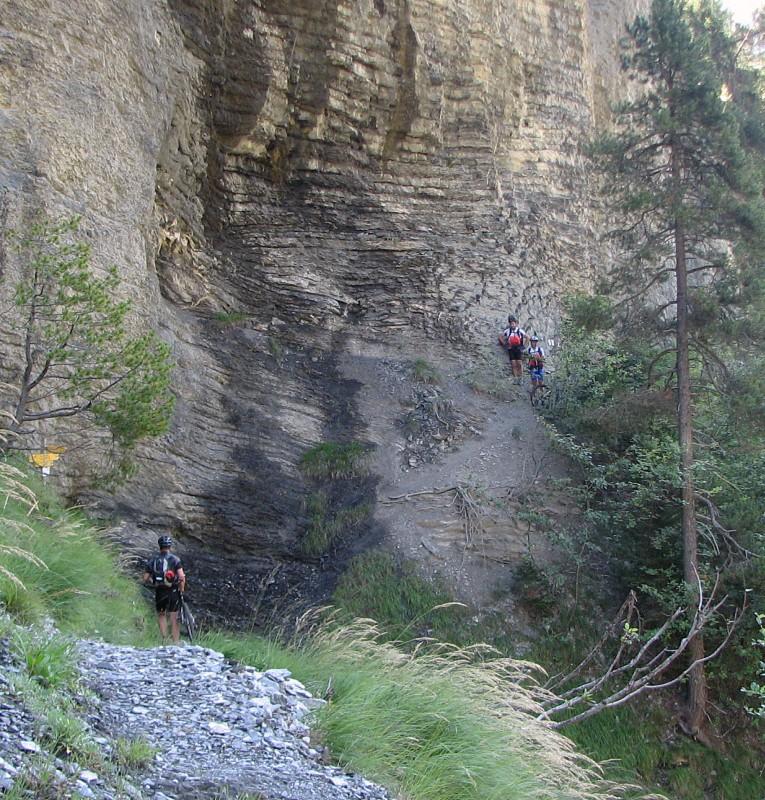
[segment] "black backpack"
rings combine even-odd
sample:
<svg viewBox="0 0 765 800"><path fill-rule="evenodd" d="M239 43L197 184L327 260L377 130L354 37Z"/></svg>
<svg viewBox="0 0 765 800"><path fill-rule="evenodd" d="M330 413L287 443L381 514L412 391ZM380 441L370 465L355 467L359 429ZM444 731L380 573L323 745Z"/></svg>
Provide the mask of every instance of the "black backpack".
<svg viewBox="0 0 765 800"><path fill-rule="evenodd" d="M169 553L156 556L149 561L147 571L151 574L152 582L155 587L164 587L168 588L178 585L179 581L177 570L180 565L180 560L174 555ZM168 571L172 571L172 577L167 575Z"/></svg>

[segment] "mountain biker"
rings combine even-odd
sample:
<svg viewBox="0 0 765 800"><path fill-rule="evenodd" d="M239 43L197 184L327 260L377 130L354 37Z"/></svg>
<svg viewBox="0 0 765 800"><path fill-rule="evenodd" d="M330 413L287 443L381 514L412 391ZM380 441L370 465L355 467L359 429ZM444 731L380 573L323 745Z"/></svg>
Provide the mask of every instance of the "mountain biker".
<svg viewBox="0 0 765 800"><path fill-rule="evenodd" d="M529 347L524 351L524 356L527 360L532 384L532 387L541 386L544 381L544 366L545 354L544 350L539 344L539 340L536 335L532 335L529 340Z"/></svg>
<svg viewBox="0 0 765 800"><path fill-rule="evenodd" d="M520 328L516 317L511 314L508 318L508 327L504 330L502 334L511 364L512 374L517 384L521 384L523 377L523 347L526 336L525 332Z"/></svg>
<svg viewBox="0 0 765 800"><path fill-rule="evenodd" d="M180 626L178 618L182 594L185 590L186 581L181 559L170 552L172 545L172 540L170 536L162 535L158 540L160 554L147 560L143 577L144 585L151 585L155 590L155 604L157 612L158 626L164 643L167 639L168 629L167 619L169 614L172 640L174 644L178 644L180 639Z"/></svg>

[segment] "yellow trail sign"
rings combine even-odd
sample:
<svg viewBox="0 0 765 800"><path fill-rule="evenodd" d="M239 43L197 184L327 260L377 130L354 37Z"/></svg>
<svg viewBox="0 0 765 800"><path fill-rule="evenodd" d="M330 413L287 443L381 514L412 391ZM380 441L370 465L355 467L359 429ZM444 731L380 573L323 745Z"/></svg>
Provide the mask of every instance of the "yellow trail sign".
<svg viewBox="0 0 765 800"><path fill-rule="evenodd" d="M38 467L48 467L60 458L60 454L56 453L44 452L46 453L35 453L29 456L29 460Z"/></svg>

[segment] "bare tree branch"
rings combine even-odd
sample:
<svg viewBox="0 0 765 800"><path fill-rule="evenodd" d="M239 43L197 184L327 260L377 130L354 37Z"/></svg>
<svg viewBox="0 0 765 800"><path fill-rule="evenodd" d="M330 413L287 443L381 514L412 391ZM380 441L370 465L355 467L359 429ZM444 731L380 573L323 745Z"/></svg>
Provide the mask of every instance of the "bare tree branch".
<svg viewBox="0 0 765 800"><path fill-rule="evenodd" d="M542 703L546 711L539 717L549 719L554 716L569 712L578 706L588 704L586 709L566 719L553 721L553 726L558 729L586 719L609 707L622 705L640 694L665 689L680 683L700 664L712 660L724 649L741 620L746 604L726 622L726 635L714 651L687 664L683 670L667 680L660 679L686 651L692 640L706 628L712 618L719 614L729 599L727 595L716 600L719 581L719 575L707 599L703 596L700 578L697 590L700 598L688 630L679 643L673 647L663 644L670 630L677 621L688 614L688 608L678 607L630 656L626 656L639 640L638 628L631 623L639 620L636 593L631 591L615 618L598 643L572 671L565 675L552 676L543 687L556 695ZM622 631L616 652L606 667L591 679L583 681L562 692L556 690L575 680L601 656L609 640L613 639L618 631ZM604 688L615 682L619 684L610 690Z"/></svg>

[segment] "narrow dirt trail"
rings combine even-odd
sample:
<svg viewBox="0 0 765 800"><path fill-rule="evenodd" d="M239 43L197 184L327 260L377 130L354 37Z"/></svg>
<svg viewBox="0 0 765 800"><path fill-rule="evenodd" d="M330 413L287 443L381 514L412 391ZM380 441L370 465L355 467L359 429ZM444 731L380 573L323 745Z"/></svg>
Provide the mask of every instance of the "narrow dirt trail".
<svg viewBox="0 0 765 800"><path fill-rule="evenodd" d="M561 493L550 491L549 479L563 477L566 464L551 451L541 425L530 404L527 386L518 387L511 384L507 360L499 349L486 358L452 355L444 359L442 345L410 340L395 351L380 345L372 353L367 342L353 342L343 366L345 375L362 383L358 401L371 440L376 446L371 469L379 476L377 517L389 530L388 548L399 556L417 562L424 574L445 577L456 597L482 609L494 605L496 597L511 585L514 568L526 553L541 564L557 557L548 539L517 516L521 510L535 511L568 525L574 507ZM479 370L492 373L486 377L501 387L506 400L478 392L470 385ZM431 380L419 380L421 373L431 371Z"/></svg>

